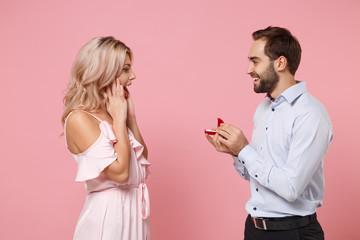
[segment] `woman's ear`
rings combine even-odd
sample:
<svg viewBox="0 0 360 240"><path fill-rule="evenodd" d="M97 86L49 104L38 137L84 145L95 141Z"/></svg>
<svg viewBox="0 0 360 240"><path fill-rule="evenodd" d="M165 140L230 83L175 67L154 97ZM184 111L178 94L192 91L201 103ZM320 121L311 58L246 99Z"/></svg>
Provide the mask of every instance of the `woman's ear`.
<svg viewBox="0 0 360 240"><path fill-rule="evenodd" d="M275 70L279 71L279 72L283 71L287 69L287 61L286 57L282 56L281 56L276 60L274 62L274 66Z"/></svg>

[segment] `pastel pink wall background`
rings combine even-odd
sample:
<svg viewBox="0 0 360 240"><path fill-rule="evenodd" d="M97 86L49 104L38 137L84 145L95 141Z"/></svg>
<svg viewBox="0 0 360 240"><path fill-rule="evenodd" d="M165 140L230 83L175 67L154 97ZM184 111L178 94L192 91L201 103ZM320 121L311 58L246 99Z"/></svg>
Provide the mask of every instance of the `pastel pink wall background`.
<svg viewBox="0 0 360 240"><path fill-rule="evenodd" d="M217 117L241 127L250 140L253 112L265 95L256 95L252 89L252 81L245 73L252 32L270 25L287 27L298 37L303 49L302 61L296 79L307 81L308 90L326 106L334 124L334 139L325 161L326 192L323 207L317 210L328 240L343 239L359 239L358 225L360 192L359 187L359 119L360 115L358 102L360 41L359 16L360 2L356 0L324 1L259 0L254 2L233 0L211 1L206 0L160 1L84 1L24 1L0 1L0 69L1 131L0 204L0 239L72 239L74 228L85 199L84 184L74 182L76 164L65 148L60 119L63 107L62 102L63 92L69 80L70 68L80 47L93 37L111 35L124 41L135 51L134 69L138 76L131 88L135 103L139 124L149 148L153 174L148 182L151 200L151 230L153 239L242 239L246 214L244 208L250 193L248 183L242 180L233 168L231 158L214 151L203 135L203 128L215 126Z"/></svg>

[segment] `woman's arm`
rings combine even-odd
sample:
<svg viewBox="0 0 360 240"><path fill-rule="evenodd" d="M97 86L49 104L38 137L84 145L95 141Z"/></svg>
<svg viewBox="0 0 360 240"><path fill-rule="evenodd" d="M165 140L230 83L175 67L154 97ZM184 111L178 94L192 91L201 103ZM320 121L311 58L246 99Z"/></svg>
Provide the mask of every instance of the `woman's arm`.
<svg viewBox="0 0 360 240"><path fill-rule="evenodd" d="M135 118L131 120L129 118L128 122L128 126L133 133L136 139L139 143L143 145L144 149L142 154L147 160L148 156L148 150L144 140L143 139L139 129Z"/></svg>
<svg viewBox="0 0 360 240"><path fill-rule="evenodd" d="M125 90L127 94L127 100L126 98L128 105L127 103L128 108L127 113L127 125L133 133L136 139L139 143L143 145L144 149L143 152L143 156L146 158L148 158L148 150L144 140L142 137L142 136L137 124L134 106L132 98L127 88L125 88Z"/></svg>
<svg viewBox="0 0 360 240"><path fill-rule="evenodd" d="M127 118L127 101L125 97L125 91L123 86L121 86L118 79L116 79L110 88L107 89L107 110L113 120L113 130L115 134L117 141L114 145L114 151L118 154L118 158L103 171L110 179L118 183L126 183L129 178L129 171L131 154L126 122Z"/></svg>

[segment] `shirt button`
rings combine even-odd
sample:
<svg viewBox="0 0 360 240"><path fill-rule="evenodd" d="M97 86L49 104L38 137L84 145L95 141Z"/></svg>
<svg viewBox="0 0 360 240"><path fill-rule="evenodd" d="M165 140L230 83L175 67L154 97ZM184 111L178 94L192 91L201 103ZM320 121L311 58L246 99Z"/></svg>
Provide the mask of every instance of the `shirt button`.
<svg viewBox="0 0 360 240"><path fill-rule="evenodd" d="M268 127L266 127L266 130L268 130Z"/></svg>
<svg viewBox="0 0 360 240"><path fill-rule="evenodd" d="M255 207L252 209L256 211L258 209Z"/></svg>
<svg viewBox="0 0 360 240"><path fill-rule="evenodd" d="M246 162L242 161L242 165L243 164Z"/></svg>
<svg viewBox="0 0 360 240"><path fill-rule="evenodd" d="M255 175L256 179L258 176L259 175Z"/></svg>
<svg viewBox="0 0 360 240"><path fill-rule="evenodd" d="M258 188L256 188L257 193L258 192Z"/></svg>
<svg viewBox="0 0 360 240"><path fill-rule="evenodd" d="M273 109L272 107L272 111L275 111L274 107Z"/></svg>

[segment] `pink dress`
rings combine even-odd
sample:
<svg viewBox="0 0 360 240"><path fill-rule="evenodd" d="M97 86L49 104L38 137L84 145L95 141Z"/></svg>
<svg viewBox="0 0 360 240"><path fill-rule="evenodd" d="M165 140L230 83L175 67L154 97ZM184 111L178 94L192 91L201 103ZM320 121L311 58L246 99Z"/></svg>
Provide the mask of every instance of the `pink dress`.
<svg viewBox="0 0 360 240"><path fill-rule="evenodd" d="M119 184L109 179L102 171L110 164L117 159L117 154L112 146L116 140L112 127L108 122L102 120L91 114L87 113L99 120L100 135L96 141L85 151L77 155L72 154L78 165L76 181L84 181L86 189L89 193L87 194L86 201L77 223L73 240L150 240L150 235L149 216L150 212L149 197L148 190L144 182L149 174L148 168L150 164L142 154L144 148L135 138L130 129L128 131L131 149L131 154L129 174L129 181L125 184ZM64 129L66 129L66 118ZM67 118L72 114L71 112Z"/></svg>

